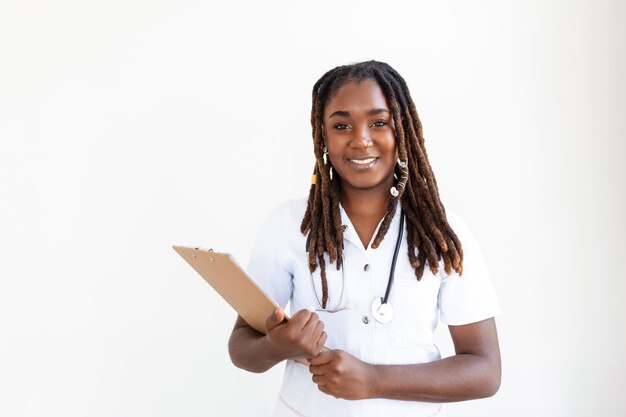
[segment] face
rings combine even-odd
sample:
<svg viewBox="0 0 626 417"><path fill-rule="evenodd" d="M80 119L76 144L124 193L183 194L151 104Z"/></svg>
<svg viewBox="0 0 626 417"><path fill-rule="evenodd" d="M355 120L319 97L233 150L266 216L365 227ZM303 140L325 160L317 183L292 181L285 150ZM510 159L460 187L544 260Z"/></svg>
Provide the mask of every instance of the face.
<svg viewBox="0 0 626 417"><path fill-rule="evenodd" d="M388 192L393 183L393 173L398 156L392 117L384 95L376 81L372 80L364 80L359 83L352 81L348 82L339 88L333 97L328 100L324 109L323 126L325 142L334 171L341 179L341 186L346 191L360 190Z"/></svg>

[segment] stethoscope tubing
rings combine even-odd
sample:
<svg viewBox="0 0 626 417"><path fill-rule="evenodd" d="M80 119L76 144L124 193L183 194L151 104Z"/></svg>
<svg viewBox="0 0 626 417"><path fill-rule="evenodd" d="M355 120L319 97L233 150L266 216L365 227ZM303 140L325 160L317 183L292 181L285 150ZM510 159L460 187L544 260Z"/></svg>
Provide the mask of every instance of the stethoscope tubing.
<svg viewBox="0 0 626 417"><path fill-rule="evenodd" d="M400 208L401 211L399 231L394 250L389 276L384 298L382 300L381 304L383 305L387 304L390 296L391 289L393 285L398 254L400 248L404 230L405 214ZM343 298L345 287L345 279L343 261L343 256L341 260L342 283L342 287L340 296L336 306L331 309L316 309L316 311L321 311L333 313L347 309L349 307L339 307ZM316 289L312 273L310 273L312 287L319 307L323 307ZM308 239L307 237L307 250L308 248Z"/></svg>
<svg viewBox="0 0 626 417"><path fill-rule="evenodd" d="M393 284L395 273L395 269L398 255L401 244L401 240L403 236L404 226L404 220L405 214L401 209L401 213L399 231L395 247L387 286L385 294L381 304L387 304L390 294L391 288Z"/></svg>

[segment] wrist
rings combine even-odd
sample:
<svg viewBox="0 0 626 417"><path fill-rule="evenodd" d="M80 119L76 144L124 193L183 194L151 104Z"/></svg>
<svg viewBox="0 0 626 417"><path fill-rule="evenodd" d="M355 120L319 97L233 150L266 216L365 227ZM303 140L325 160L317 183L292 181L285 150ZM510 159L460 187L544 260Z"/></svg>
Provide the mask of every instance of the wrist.
<svg viewBox="0 0 626 417"><path fill-rule="evenodd" d="M383 398L382 390L381 377L382 369L380 365L368 364L368 386L370 387L368 395L368 398Z"/></svg>
<svg viewBox="0 0 626 417"><path fill-rule="evenodd" d="M260 340L264 345L264 349L263 349L266 353L266 358L270 360L276 364L283 361L287 359L280 347L271 340L267 334Z"/></svg>

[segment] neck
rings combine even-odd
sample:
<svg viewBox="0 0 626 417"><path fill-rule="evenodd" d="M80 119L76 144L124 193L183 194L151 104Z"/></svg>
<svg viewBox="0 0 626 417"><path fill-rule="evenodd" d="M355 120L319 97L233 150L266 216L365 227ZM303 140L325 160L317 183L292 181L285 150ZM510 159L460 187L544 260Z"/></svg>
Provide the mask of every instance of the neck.
<svg viewBox="0 0 626 417"><path fill-rule="evenodd" d="M387 210L391 197L389 190L393 183L393 177L387 187L387 183L384 186L372 189L357 189L341 186L341 195L340 200L343 207L347 214L351 216L362 217L366 217L379 219L383 217Z"/></svg>

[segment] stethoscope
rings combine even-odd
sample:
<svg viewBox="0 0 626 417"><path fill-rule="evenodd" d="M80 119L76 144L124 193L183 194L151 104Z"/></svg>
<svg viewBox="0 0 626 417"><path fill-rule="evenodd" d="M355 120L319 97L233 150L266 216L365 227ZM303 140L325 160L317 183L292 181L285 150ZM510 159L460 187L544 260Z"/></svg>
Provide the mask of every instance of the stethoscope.
<svg viewBox="0 0 626 417"><path fill-rule="evenodd" d="M377 297L372 301L371 308L371 313L375 320L383 324L391 322L393 318L393 307L389 302L389 298L394 279L395 268L404 229L404 212L401 212L399 231L395 247L387 285L384 297ZM322 308L322 304L316 289L312 273L310 274L312 287L319 307L315 309L316 311L332 313L354 308L352 304L348 303L340 307L343 298L345 287L345 280L343 264L343 257L342 260L342 281L341 292L339 300L334 308L327 309Z"/></svg>

